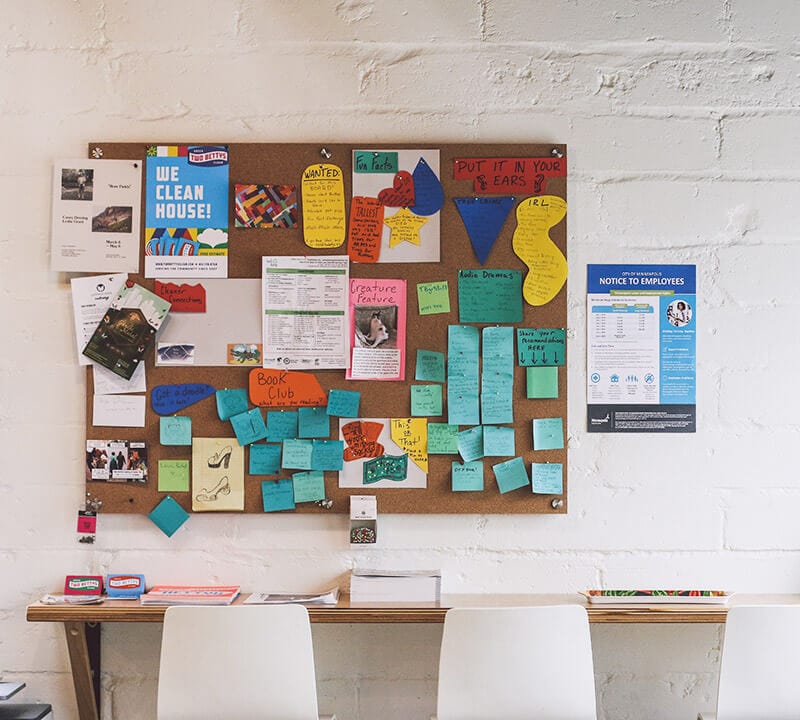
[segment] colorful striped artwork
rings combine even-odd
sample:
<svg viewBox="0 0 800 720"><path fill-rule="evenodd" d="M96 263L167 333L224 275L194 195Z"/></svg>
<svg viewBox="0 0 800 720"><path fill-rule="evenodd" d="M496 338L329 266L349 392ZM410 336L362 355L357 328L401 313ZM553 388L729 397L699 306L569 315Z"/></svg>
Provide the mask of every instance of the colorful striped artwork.
<svg viewBox="0 0 800 720"><path fill-rule="evenodd" d="M237 185L235 187L235 226L245 228L267 227L280 228L293 228L297 226L298 220L297 189L294 185Z"/></svg>

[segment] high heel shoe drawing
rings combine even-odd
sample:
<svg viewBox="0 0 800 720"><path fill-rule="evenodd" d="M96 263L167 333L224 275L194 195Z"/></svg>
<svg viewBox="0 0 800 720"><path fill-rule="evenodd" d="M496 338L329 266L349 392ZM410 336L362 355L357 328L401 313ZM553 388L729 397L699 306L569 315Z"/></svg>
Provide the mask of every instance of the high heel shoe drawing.
<svg viewBox="0 0 800 720"><path fill-rule="evenodd" d="M229 466L230 459L232 452L232 446L226 446L212 455L207 462L209 468L219 468L224 462L224 467L226 470Z"/></svg>
<svg viewBox="0 0 800 720"><path fill-rule="evenodd" d="M196 497L196 501L207 502L212 502L217 500L218 495L228 495L231 491L228 477L226 476L220 479L216 486L210 490L202 488Z"/></svg>

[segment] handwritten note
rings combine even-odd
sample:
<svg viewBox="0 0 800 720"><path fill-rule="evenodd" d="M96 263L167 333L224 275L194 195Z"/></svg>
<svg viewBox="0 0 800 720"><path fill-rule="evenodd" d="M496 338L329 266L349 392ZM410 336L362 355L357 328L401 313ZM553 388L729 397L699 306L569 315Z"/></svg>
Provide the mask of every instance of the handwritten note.
<svg viewBox="0 0 800 720"><path fill-rule="evenodd" d="M177 384L156 386L151 392L151 402L153 411L160 415L171 415L205 398L215 394L215 389L212 385L192 383L193 384Z"/></svg>
<svg viewBox="0 0 800 720"><path fill-rule="evenodd" d="M192 419L188 416L171 416L160 418L159 426L160 444L163 446L191 446L192 442Z"/></svg>
<svg viewBox="0 0 800 720"><path fill-rule="evenodd" d="M307 246L314 248L333 248L341 246L345 239L345 208L343 174L338 166L330 164L311 165L303 171L302 182L302 206L304 239Z"/></svg>
<svg viewBox="0 0 800 720"><path fill-rule="evenodd" d="M533 419L533 440L534 450L545 450L562 449L564 446L563 419L559 417L553 418Z"/></svg>
<svg viewBox="0 0 800 720"><path fill-rule="evenodd" d="M291 479L262 481L262 499L264 512L274 512L295 509L294 492L294 485Z"/></svg>
<svg viewBox="0 0 800 720"><path fill-rule="evenodd" d="M97 426L120 427L145 427L145 411L146 399L144 395L93 395L93 425Z"/></svg>
<svg viewBox="0 0 800 720"><path fill-rule="evenodd" d="M178 284L170 282L165 283L155 279L154 293L171 304L170 312L195 313L206 313L206 291L203 285L199 283L193 285L188 283Z"/></svg>
<svg viewBox="0 0 800 720"><path fill-rule="evenodd" d="M407 208L403 207L394 214L384 220L384 224L390 228L391 232L389 242L389 248L394 247L402 242L407 242L418 246L421 244L420 237L420 228L429 220L427 218L415 215Z"/></svg>
<svg viewBox="0 0 800 720"><path fill-rule="evenodd" d="M505 462L493 465L493 468L499 491L503 494L531 484L527 473L523 459L519 456Z"/></svg>
<svg viewBox="0 0 800 720"><path fill-rule="evenodd" d="M513 386L514 372L513 327L487 327L483 329L481 391L481 420L484 425L508 423L513 422Z"/></svg>
<svg viewBox="0 0 800 720"><path fill-rule="evenodd" d="M335 389L330 389L328 397L327 414L331 416L350 417L357 418L359 414L360 392Z"/></svg>
<svg viewBox="0 0 800 720"><path fill-rule="evenodd" d="M188 492L190 488L190 472L188 460L158 460L158 492Z"/></svg>
<svg viewBox="0 0 800 720"><path fill-rule="evenodd" d="M454 179L458 181L465 180L473 180L473 193L495 195L511 191L523 195L539 195L546 191L547 180L556 177L566 177L567 162L565 157L499 157L497 158L457 158L454 162Z"/></svg>
<svg viewBox="0 0 800 720"><path fill-rule="evenodd" d="M521 289L522 283L522 274L519 270L484 269L480 270L459 270L458 278L459 322L464 323L517 323L523 320L523 309Z"/></svg>
<svg viewBox="0 0 800 720"><path fill-rule="evenodd" d="M459 430L458 425L453 425L445 423L428 423L428 454L458 454L458 436Z"/></svg>
<svg viewBox="0 0 800 720"><path fill-rule="evenodd" d="M458 451L464 461L469 462L480 459L484 456L483 429L482 425L466 429L458 433Z"/></svg>
<svg viewBox="0 0 800 720"><path fill-rule="evenodd" d="M563 494L563 467L561 463L532 463L532 488L534 493L541 494Z"/></svg>
<svg viewBox="0 0 800 720"><path fill-rule="evenodd" d="M456 197L454 201L466 229L477 258L481 265L485 263L511 209L516 201L516 197Z"/></svg>
<svg viewBox="0 0 800 720"><path fill-rule="evenodd" d="M422 349L418 349L416 357L415 380L445 383L445 362L444 353Z"/></svg>
<svg viewBox="0 0 800 720"><path fill-rule="evenodd" d="M527 385L526 394L527 398L532 399L547 399L558 398L558 368L554 366L547 367L526 367L526 381Z"/></svg>
<svg viewBox="0 0 800 720"><path fill-rule="evenodd" d="M267 428L260 410L257 407L251 410L231 417L230 421L240 446L244 446L267 437Z"/></svg>
<svg viewBox="0 0 800 720"><path fill-rule="evenodd" d="M384 444L377 442L384 428L383 423L371 421L357 421L344 423L341 427L342 436L346 445L343 455L344 462L348 462L362 458L373 458L381 456L384 452Z"/></svg>
<svg viewBox="0 0 800 720"><path fill-rule="evenodd" d="M298 409L298 438L317 438L330 436L330 420L325 407L302 407Z"/></svg>
<svg viewBox="0 0 800 720"><path fill-rule="evenodd" d="M448 313L451 311L450 305L448 280L434 282L417 284L417 293L419 312L420 316Z"/></svg>
<svg viewBox="0 0 800 720"><path fill-rule="evenodd" d="M411 416L440 416L442 413L442 387L439 385L411 385Z"/></svg>
<svg viewBox="0 0 800 720"><path fill-rule="evenodd" d="M270 442L278 442L288 439L296 439L298 436L298 413L295 411L267 411L267 440Z"/></svg>
<svg viewBox="0 0 800 720"><path fill-rule="evenodd" d="M427 420L423 418L402 418L391 420L391 438L401 449L407 453L410 460L424 472L428 473L427 428Z"/></svg>
<svg viewBox="0 0 800 720"><path fill-rule="evenodd" d="M513 427L495 426L483 426L483 452L485 457L498 456L515 456L515 432Z"/></svg>
<svg viewBox="0 0 800 720"><path fill-rule="evenodd" d="M517 328L518 365L522 366L560 366L565 364L565 350L566 334L564 328Z"/></svg>
<svg viewBox="0 0 800 720"><path fill-rule="evenodd" d="M320 471L309 471L292 474L292 479L295 503L314 502L325 498L325 492L324 473Z"/></svg>
<svg viewBox="0 0 800 720"><path fill-rule="evenodd" d="M327 402L325 393L316 377L311 373L263 368L259 368L250 371L249 378L249 393L251 402L260 407L305 407L324 406Z"/></svg>
<svg viewBox="0 0 800 720"><path fill-rule="evenodd" d="M484 488L484 474L483 463L478 461L465 463L453 462L451 468L451 475L452 489L454 492L467 491L482 491Z"/></svg>
<svg viewBox="0 0 800 720"><path fill-rule="evenodd" d="M395 151L379 151L355 150L353 160L353 172L361 174L364 173L396 173L398 170L398 153Z"/></svg>
<svg viewBox="0 0 800 720"><path fill-rule="evenodd" d="M281 444L251 444L249 451L249 474L254 475L275 475L279 473L281 462Z"/></svg>
<svg viewBox="0 0 800 720"><path fill-rule="evenodd" d="M348 237L348 256L352 262L367 263L373 263L378 262L380 255L380 249L384 220L384 205L374 198L355 196L352 200L350 210L350 221Z"/></svg>
<svg viewBox="0 0 800 720"><path fill-rule="evenodd" d="M301 439L285 439L283 443L282 461L281 464L284 469L291 469L310 470L312 467L312 441Z"/></svg>
<svg viewBox="0 0 800 720"><path fill-rule="evenodd" d="M219 419L223 421L229 420L232 416L240 414L248 410L248 401L247 390L243 389L225 389L216 391L216 402Z"/></svg>
<svg viewBox="0 0 800 720"><path fill-rule="evenodd" d="M343 467L344 442L339 440L312 440L311 469L323 471L341 471Z"/></svg>
<svg viewBox="0 0 800 720"><path fill-rule="evenodd" d="M478 381L479 371L479 334L477 328L469 326L451 325L448 329L447 386L448 423L458 425L478 425L480 420Z"/></svg>

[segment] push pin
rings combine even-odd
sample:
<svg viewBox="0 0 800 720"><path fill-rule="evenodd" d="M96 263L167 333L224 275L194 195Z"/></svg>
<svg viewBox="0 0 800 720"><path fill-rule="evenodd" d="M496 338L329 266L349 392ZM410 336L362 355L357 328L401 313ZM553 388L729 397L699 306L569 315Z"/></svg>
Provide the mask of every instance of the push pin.
<svg viewBox="0 0 800 720"><path fill-rule="evenodd" d="M79 543L90 544L94 544L95 540L95 535L85 535L80 537L78 541Z"/></svg>
<svg viewBox="0 0 800 720"><path fill-rule="evenodd" d="M562 158L564 153L557 148L553 148L551 151L551 156L558 158Z"/></svg>
<svg viewBox="0 0 800 720"><path fill-rule="evenodd" d="M554 498L550 503L552 508L555 509L560 509L563 505L563 499L559 498Z"/></svg>
<svg viewBox="0 0 800 720"><path fill-rule="evenodd" d="M102 159L104 154L103 149L99 147L95 147L92 151L92 157L95 159Z"/></svg>
<svg viewBox="0 0 800 720"><path fill-rule="evenodd" d="M333 506L333 500L329 498L323 498L325 499L318 500L315 504L320 507L327 510L331 509Z"/></svg>
<svg viewBox="0 0 800 720"><path fill-rule="evenodd" d="M332 154L326 147L322 147L320 150L320 156L327 160L331 158Z"/></svg>
<svg viewBox="0 0 800 720"><path fill-rule="evenodd" d="M86 510L95 513L99 512L102 507L102 501L98 498L93 498L88 491L86 495L85 508Z"/></svg>

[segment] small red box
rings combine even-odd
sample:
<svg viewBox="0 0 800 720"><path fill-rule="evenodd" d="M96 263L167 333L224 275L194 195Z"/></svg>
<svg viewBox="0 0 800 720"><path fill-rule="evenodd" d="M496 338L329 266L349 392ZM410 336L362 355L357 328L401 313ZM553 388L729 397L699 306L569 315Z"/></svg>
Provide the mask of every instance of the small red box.
<svg viewBox="0 0 800 720"><path fill-rule="evenodd" d="M66 575L64 595L101 595L103 590L103 576Z"/></svg>

